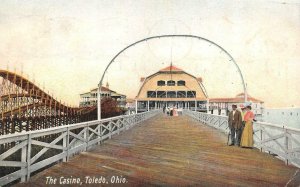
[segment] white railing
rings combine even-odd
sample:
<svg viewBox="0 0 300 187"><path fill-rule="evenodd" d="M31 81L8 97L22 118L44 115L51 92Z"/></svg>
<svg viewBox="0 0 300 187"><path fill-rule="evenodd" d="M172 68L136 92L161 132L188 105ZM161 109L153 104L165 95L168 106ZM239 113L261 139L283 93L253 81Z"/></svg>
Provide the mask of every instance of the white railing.
<svg viewBox="0 0 300 187"><path fill-rule="evenodd" d="M228 122L228 117L226 116L222 116L211 114L209 114L201 112L197 112L189 110L183 110L183 114L187 115L206 125L208 125L218 129L227 134L229 133Z"/></svg>
<svg viewBox="0 0 300 187"><path fill-rule="evenodd" d="M5 185L17 180L21 180L23 182L30 178L31 173L35 172L40 169L60 161L66 162L73 155L83 151L87 151L94 146L101 144L104 140L109 139L115 134L117 134L132 127L137 124L158 114L160 110L154 110L152 111L130 115L119 116L98 121L93 121L69 125L46 129L12 134L0 136L0 172L2 175L0 179L0 186ZM10 160L14 157L13 161Z"/></svg>
<svg viewBox="0 0 300 187"><path fill-rule="evenodd" d="M282 126L274 124L262 122L254 122L253 126L254 136L253 134L254 142L254 146L264 152L267 152L274 155L283 160L288 164L290 163L300 168L300 129L295 129ZM223 116L217 115L198 112L193 111L189 110L184 110L183 113L189 116L206 125L208 125L220 130L226 134L229 134L228 121L228 116Z"/></svg>

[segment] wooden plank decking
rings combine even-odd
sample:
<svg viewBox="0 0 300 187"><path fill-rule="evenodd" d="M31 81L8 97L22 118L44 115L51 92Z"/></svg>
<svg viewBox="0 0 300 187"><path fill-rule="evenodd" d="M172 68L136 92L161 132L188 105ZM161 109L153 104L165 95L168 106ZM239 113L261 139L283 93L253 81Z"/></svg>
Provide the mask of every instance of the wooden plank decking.
<svg viewBox="0 0 300 187"><path fill-rule="evenodd" d="M102 145L89 152L82 153L74 157L68 163L60 163L32 177L28 183L16 184L19 186L45 186L47 175L57 179L56 184L59 184L60 177L67 177L80 178L83 186L86 186L86 176L97 177L95 178L105 177L108 184L103 184L103 186L107 186L111 185L111 176L119 177L127 182L118 185L123 186L284 186L289 182L289 186L298 186L300 182L298 168L291 166L286 166L283 161L277 159L270 155L260 152L256 149L247 149L226 146L226 136L213 128L202 125L186 116L170 117L161 115L148 120L144 124L135 127L107 141Z"/></svg>

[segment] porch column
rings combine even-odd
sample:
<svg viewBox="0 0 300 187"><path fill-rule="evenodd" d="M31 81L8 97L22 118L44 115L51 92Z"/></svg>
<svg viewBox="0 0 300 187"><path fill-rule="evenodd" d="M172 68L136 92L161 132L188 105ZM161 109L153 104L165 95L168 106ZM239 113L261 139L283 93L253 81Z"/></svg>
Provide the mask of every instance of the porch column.
<svg viewBox="0 0 300 187"><path fill-rule="evenodd" d="M206 106L207 110L207 113L209 113L209 99L207 97L207 102Z"/></svg>
<svg viewBox="0 0 300 187"><path fill-rule="evenodd" d="M135 101L135 112L137 115L138 108L137 110L138 105L137 98Z"/></svg>
<svg viewBox="0 0 300 187"><path fill-rule="evenodd" d="M150 107L149 108L149 103L150 103L148 99L147 106L147 111L149 111Z"/></svg>
<svg viewBox="0 0 300 187"><path fill-rule="evenodd" d="M195 99L195 111L197 111L197 101Z"/></svg>

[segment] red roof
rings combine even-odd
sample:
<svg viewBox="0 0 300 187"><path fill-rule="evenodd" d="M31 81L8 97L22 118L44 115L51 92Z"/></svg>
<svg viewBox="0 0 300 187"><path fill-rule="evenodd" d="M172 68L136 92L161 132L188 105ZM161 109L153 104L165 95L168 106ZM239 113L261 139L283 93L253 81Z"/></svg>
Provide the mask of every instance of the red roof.
<svg viewBox="0 0 300 187"><path fill-rule="evenodd" d="M183 71L183 70L177 67L172 65L173 66L169 66L160 70L161 71Z"/></svg>
<svg viewBox="0 0 300 187"><path fill-rule="evenodd" d="M244 93L239 93L241 94L236 95L236 97L232 98L212 98L208 100L211 102L220 102L225 103L223 102L234 103L243 103L244 101ZM252 97L249 95L248 94L247 100L249 101L259 103L257 102L262 103L264 102L260 100Z"/></svg>
<svg viewBox="0 0 300 187"><path fill-rule="evenodd" d="M111 90L106 87L102 86L101 89L101 91L113 91ZM98 88L95 88L90 91L97 91Z"/></svg>

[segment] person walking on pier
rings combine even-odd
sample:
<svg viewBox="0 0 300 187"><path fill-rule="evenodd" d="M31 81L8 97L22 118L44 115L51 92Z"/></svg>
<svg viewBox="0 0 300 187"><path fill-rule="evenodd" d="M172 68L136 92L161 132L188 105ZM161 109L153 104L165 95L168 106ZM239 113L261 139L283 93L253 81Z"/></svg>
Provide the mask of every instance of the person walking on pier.
<svg viewBox="0 0 300 187"><path fill-rule="evenodd" d="M241 112L237 110L237 105L232 105L232 110L229 114L228 120L228 124L230 129L231 137L231 144L228 146L236 145L240 146L240 143L242 131L242 119Z"/></svg>
<svg viewBox="0 0 300 187"><path fill-rule="evenodd" d="M247 147L252 148L253 146L253 123L255 116L253 112L251 110L251 106L247 106L246 108L246 112L244 116L245 126L242 134L241 141L241 147Z"/></svg>

